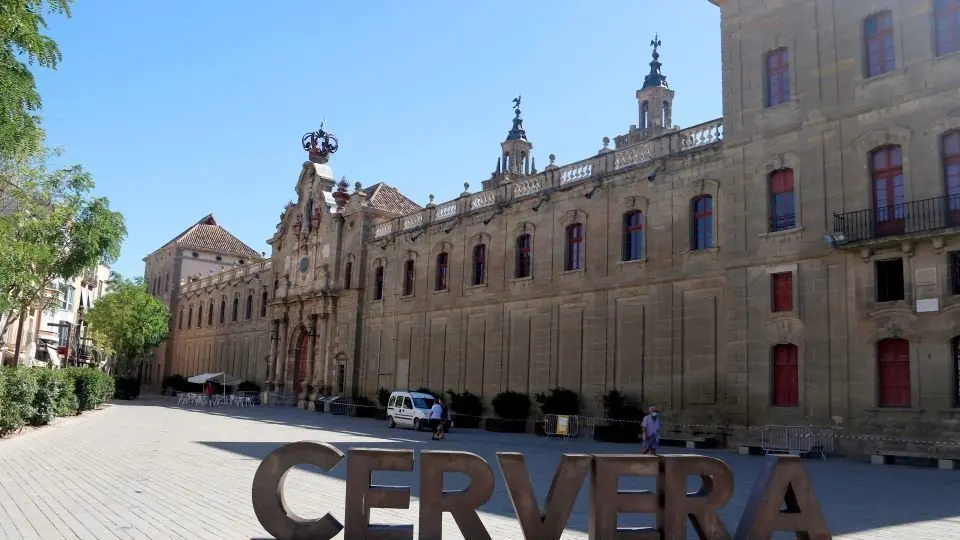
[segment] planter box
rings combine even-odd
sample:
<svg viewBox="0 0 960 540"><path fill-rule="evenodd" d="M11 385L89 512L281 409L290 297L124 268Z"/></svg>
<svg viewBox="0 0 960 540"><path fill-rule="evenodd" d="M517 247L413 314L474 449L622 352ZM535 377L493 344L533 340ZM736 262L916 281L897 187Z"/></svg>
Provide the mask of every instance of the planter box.
<svg viewBox="0 0 960 540"><path fill-rule="evenodd" d="M453 413L453 423L455 427L459 428L472 429L479 428L481 424L482 418L475 416L463 416Z"/></svg>

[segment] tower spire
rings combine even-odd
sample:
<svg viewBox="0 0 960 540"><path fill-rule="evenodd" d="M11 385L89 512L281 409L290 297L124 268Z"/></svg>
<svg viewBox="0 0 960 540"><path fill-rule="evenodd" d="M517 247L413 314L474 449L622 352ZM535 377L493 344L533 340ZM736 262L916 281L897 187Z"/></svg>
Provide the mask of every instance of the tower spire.
<svg viewBox="0 0 960 540"><path fill-rule="evenodd" d="M657 33L654 38L650 43L653 49L652 56L652 60L650 63L650 73L645 77L644 81L643 88L661 87L668 88L666 76L661 73L662 64L659 60L660 56L658 50L662 45Z"/></svg>

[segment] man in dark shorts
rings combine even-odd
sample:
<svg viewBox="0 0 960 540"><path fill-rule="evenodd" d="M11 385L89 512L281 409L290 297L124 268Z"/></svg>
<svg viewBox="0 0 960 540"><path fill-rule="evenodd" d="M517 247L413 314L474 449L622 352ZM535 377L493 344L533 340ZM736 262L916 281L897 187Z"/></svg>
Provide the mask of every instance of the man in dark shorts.
<svg viewBox="0 0 960 540"><path fill-rule="evenodd" d="M659 442L659 435L662 425L657 408L655 405L649 407L649 414L643 418L641 425L643 442L642 449L642 453L656 455Z"/></svg>

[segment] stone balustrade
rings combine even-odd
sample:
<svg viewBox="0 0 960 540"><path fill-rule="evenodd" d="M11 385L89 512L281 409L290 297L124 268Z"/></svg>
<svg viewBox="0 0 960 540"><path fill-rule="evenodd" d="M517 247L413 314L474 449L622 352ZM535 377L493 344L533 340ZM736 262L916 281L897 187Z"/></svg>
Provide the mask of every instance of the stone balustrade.
<svg viewBox="0 0 960 540"><path fill-rule="evenodd" d="M228 282L241 277L267 271L271 269L271 262L268 258L264 260L252 263L222 271L193 281L181 281L181 292L190 292L200 290L211 285L222 282Z"/></svg>
<svg viewBox="0 0 960 540"><path fill-rule="evenodd" d="M712 147L723 140L723 119L716 119L686 129L673 131L643 142L598 155L560 167L548 167L546 171L477 193L465 193L458 199L428 207L415 213L380 223L375 227L374 238L382 238L400 232L451 219L459 215L483 211L500 204L533 196L545 191L576 184L606 174L636 167L645 167L655 160L683 153Z"/></svg>

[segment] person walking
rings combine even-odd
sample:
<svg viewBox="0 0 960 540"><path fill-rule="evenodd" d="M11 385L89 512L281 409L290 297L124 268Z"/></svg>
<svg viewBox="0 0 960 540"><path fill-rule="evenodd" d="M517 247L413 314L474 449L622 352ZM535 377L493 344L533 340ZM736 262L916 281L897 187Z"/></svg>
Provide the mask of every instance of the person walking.
<svg viewBox="0 0 960 540"><path fill-rule="evenodd" d="M443 407L440 399L434 400L434 402L430 410L429 417L431 429L433 430L432 440L438 440L442 439L443 429Z"/></svg>
<svg viewBox="0 0 960 540"><path fill-rule="evenodd" d="M641 427L642 431L641 435L643 439L642 454L657 455L657 450L659 442L659 435L662 425L657 406L653 405L649 407L649 414L644 417L641 423Z"/></svg>

